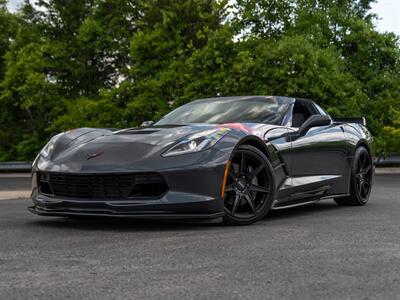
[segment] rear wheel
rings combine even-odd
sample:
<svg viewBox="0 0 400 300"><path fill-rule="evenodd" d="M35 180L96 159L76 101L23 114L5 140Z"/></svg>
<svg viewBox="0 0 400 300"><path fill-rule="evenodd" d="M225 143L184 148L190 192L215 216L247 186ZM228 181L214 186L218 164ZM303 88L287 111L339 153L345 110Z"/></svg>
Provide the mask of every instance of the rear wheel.
<svg viewBox="0 0 400 300"><path fill-rule="evenodd" d="M368 202L371 190L372 184L373 168L372 159L370 154L365 147L361 146L356 150L351 172L350 185L350 195L347 197L336 198L334 199L337 204L343 206L359 206L364 205Z"/></svg>
<svg viewBox="0 0 400 300"><path fill-rule="evenodd" d="M224 201L225 211L224 221L230 224L239 225L245 225L253 223L263 218L271 207L274 196L274 191L275 183L271 165L268 160L262 152L256 148L248 145L241 145L234 153L232 157L226 184Z"/></svg>

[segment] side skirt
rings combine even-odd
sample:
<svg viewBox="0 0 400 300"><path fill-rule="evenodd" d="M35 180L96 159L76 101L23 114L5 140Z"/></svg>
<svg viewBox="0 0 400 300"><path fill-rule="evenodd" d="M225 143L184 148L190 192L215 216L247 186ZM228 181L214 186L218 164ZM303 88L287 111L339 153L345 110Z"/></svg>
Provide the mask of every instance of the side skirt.
<svg viewBox="0 0 400 300"><path fill-rule="evenodd" d="M305 199L301 200L288 202L280 203L275 202L275 203L271 208L271 210L279 210L291 208L308 205L311 204L324 200L336 198L345 197L349 196L349 194L341 194L339 195L333 195L325 196L318 198Z"/></svg>
<svg viewBox="0 0 400 300"><path fill-rule="evenodd" d="M288 202L280 204L276 203L272 208L271 206L271 210L280 210L284 209L293 208L306 205L312 204L317 202L321 200L319 199L314 199L316 200L311 200L294 203L290 204L292 203Z"/></svg>

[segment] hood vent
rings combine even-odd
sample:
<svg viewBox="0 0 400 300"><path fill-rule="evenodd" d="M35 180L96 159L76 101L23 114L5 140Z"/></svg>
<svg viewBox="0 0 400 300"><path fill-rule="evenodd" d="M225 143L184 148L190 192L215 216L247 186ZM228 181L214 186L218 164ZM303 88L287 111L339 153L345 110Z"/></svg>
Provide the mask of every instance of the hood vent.
<svg viewBox="0 0 400 300"><path fill-rule="evenodd" d="M131 135L138 134L143 135L155 133L160 131L158 130L127 130L125 131L121 131L114 134L119 135L129 134Z"/></svg>

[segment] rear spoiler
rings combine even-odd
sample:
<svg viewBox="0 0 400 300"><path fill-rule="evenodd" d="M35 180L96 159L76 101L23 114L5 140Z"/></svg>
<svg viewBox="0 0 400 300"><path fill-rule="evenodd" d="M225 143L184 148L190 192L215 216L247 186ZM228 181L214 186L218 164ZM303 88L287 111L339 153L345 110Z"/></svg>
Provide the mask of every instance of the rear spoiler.
<svg viewBox="0 0 400 300"><path fill-rule="evenodd" d="M336 122L343 123L357 123L362 125L366 127L367 123L365 117L352 117L348 118L336 118L332 119Z"/></svg>

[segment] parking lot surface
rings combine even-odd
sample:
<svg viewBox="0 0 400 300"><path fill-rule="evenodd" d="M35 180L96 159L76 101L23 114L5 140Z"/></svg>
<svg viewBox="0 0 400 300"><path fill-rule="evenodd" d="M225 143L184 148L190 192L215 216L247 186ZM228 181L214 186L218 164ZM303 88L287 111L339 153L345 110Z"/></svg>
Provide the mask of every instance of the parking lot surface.
<svg viewBox="0 0 400 300"><path fill-rule="evenodd" d="M400 299L400 175L377 175L375 181L370 203L363 207L339 207L331 199L308 206L270 213L264 220L251 226L237 227L218 225L200 225L103 220L73 220L61 218L45 218L30 214L25 208L31 203L26 199L0 201L0 299L188 299ZM24 189L28 179L20 179L20 183L8 182L10 188Z"/></svg>

